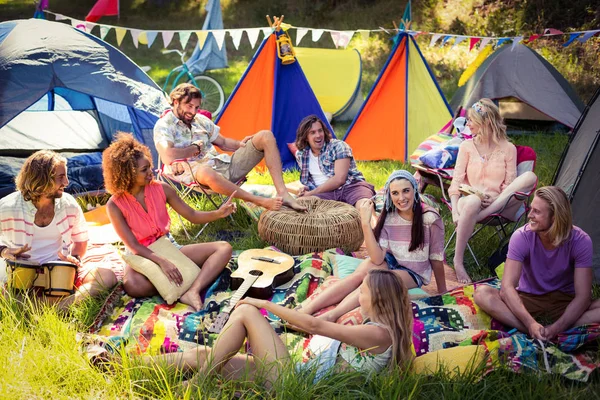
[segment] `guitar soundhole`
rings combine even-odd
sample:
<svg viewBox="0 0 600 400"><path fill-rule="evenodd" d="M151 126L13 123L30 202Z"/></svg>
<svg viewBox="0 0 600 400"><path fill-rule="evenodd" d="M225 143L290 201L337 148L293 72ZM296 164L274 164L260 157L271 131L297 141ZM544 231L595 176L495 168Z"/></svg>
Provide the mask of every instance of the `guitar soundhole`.
<svg viewBox="0 0 600 400"><path fill-rule="evenodd" d="M263 272L258 270L253 270L248 273L253 276L258 276L256 277L263 275Z"/></svg>

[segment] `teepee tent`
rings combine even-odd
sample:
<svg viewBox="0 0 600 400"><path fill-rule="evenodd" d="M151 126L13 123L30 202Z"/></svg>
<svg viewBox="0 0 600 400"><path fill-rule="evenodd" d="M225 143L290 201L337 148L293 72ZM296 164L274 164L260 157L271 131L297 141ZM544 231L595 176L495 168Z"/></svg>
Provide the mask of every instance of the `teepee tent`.
<svg viewBox="0 0 600 400"><path fill-rule="evenodd" d="M501 114L505 119L528 120L557 121L571 129L574 127L583 109L584 105L568 82L552 65L536 52L523 44L505 45L499 48L486 59L466 83L458 89L451 101L452 108L456 109L460 106L467 108L480 99L487 98L498 101Z"/></svg>
<svg viewBox="0 0 600 400"><path fill-rule="evenodd" d="M308 115L315 114L327 123L328 128L333 132L325 117L322 109L306 78L298 61L284 66L277 55L277 47L276 38L279 33L275 32L264 39L243 75L225 105L216 122L225 136L240 140L261 130L269 130L273 132L276 138L284 169L294 168L296 164L294 156L288 148L287 144L295 142L296 130L301 120Z"/></svg>
<svg viewBox="0 0 600 400"><path fill-rule="evenodd" d="M355 158L359 160L374 160L389 159L406 161L409 155L426 138L436 132L452 118L451 110L427 63L423 57L413 37L401 31L394 39L395 43L388 59L360 111L355 118L344 139L352 147Z"/></svg>
<svg viewBox="0 0 600 400"><path fill-rule="evenodd" d="M600 187L598 183L600 178L600 88L599 87L580 117L571 136L555 175L554 184L565 190L571 202L573 217L573 223L590 235L594 246L593 259L596 280L600 282L600 223Z"/></svg>

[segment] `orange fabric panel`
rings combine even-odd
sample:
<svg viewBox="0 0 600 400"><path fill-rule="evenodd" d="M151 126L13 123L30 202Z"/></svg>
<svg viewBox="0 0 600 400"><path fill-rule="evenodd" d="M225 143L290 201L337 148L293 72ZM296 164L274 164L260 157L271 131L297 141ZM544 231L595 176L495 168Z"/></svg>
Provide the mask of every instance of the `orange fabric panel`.
<svg viewBox="0 0 600 400"><path fill-rule="evenodd" d="M345 140L352 148L355 159L360 160L376 160L389 159L405 161L406 145L407 97L407 54L406 37L401 42L375 87L372 91L368 100Z"/></svg>
<svg viewBox="0 0 600 400"><path fill-rule="evenodd" d="M275 72L276 44L275 34L271 34L267 41L240 84L227 107L223 112L218 123L224 137L240 140L261 130L271 130L273 97L274 93L274 76Z"/></svg>

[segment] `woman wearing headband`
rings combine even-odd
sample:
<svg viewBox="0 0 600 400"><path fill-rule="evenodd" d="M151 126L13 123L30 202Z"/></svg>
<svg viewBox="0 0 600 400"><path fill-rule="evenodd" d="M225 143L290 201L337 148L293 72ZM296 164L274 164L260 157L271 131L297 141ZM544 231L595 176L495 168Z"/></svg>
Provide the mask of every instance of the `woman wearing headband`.
<svg viewBox="0 0 600 400"><path fill-rule="evenodd" d="M533 188L537 179L533 172L526 172L517 178L516 162L517 154L516 147L508 141L506 129L498 108L490 99L484 98L474 104L467 112L467 122L474 140L467 140L461 144L458 155L452 183L448 191L452 205L452 217L456 227L456 243L454 259L454 266L459 282L464 283L472 282L464 266L464 252L468 241L473 232L476 223L501 209L510 195L517 191L527 191ZM483 197L473 194L461 197L459 189L461 185L467 185L482 193ZM503 215L514 215L522 203L516 202L503 210Z"/></svg>
<svg viewBox="0 0 600 400"><path fill-rule="evenodd" d="M330 305L340 303L336 308L325 313L320 317L333 322L347 312L358 306L358 287L370 269L389 269L394 271L403 281L407 288L416 288L429 283L433 269L439 293L446 292L446 287L443 264L444 234L443 222L438 212L422 203L417 188L417 182L409 172L402 170L392 172L385 186L385 206L374 229L371 228L370 221L375 208L371 201L363 203L360 208L361 218L366 247L370 258L361 263L355 272L334 284L312 300L302 304L300 311L310 314Z"/></svg>

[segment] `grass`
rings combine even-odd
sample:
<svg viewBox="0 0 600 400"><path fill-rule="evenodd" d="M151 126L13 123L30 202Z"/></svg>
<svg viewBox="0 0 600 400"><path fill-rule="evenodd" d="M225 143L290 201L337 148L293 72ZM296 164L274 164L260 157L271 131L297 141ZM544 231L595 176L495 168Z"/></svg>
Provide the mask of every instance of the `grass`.
<svg viewBox="0 0 600 400"><path fill-rule="evenodd" d="M0 296L0 398L82 398L115 399L138 398L184 399L193 398L231 398L237 390L247 399L277 398L312 399L344 398L371 399L389 398L504 399L599 399L599 378L594 374L591 384L576 384L551 375L517 374L501 368L481 380L469 374L452 380L448 371L428 378L394 371L382 373L367 381L356 373L343 373L313 385L311 378L289 372L275 386L273 392L266 392L259 382L230 383L211 376L201 381L200 389L187 389L181 386L182 374L162 365L142 366L134 359L125 358L123 365L114 365L115 373L106 373L90 365L80 349L75 333L87 330L102 303L101 299L88 301L73 308L69 315L60 314L54 309ZM264 13L289 15L296 25L341 29L361 27L391 26L391 19L402 14L405 2L381 1L373 8L369 2L272 2L265 0L250 2L239 0L222 0L226 28L264 26ZM121 0L123 17L102 19L103 23L140 28L167 29L197 29L203 21L204 11L199 7L205 2ZM542 52L574 86L583 99L587 99L600 80L595 58L598 42L590 39L586 44L575 43L566 50L541 41L535 43ZM430 64L447 98L451 98L461 72L477 55L464 47L427 47L429 37L417 39L425 57ZM267 244L258 237L256 224L241 211L232 218L211 223L198 240L205 241L229 239L236 250L262 247ZM567 140L566 135L538 133L511 137L515 143L534 147L538 156L536 171L541 185L550 184L557 163ZM413 3L419 29L448 30L465 15L465 4L482 5L483 1L444 1L441 7L432 1ZM365 41L356 34L350 46L360 49L363 65L363 96L368 93L389 53L390 42L385 35L372 35ZM139 65L151 65L150 75L161 87L170 69L179 65L178 55L160 55L160 36L152 48L134 47L128 34L119 48ZM227 41L230 68L207 73L221 82L228 97L256 50L252 50L244 38L238 51ZM409 166L395 161L358 162L367 180L380 189L391 171ZM34 13L30 0L0 0L1 20L28 18ZM96 0L52 0L51 10L82 19ZM498 246L489 229L472 243L479 259L484 260ZM477 269L470 257L466 256L467 268L475 280L487 277L491 274L485 266ZM187 243L179 220L173 216L172 232L180 243ZM267 174L251 173L249 183L271 184L271 179ZM316 45L304 38L302 46L333 47L326 34ZM195 196L189 203L199 209L210 209L205 198ZM450 214L442 208L447 237L451 232ZM334 125L337 136L342 138L348 123ZM486 22L478 13L467 28L480 29L474 24ZM298 172L287 172L284 177L287 183L298 179ZM190 54L196 41L194 35L185 50ZM105 39L116 46L115 35L112 31ZM427 192L439 197L439 191L430 187ZM600 297L600 288L594 286L594 297ZM200 227L188 226L195 233Z"/></svg>

